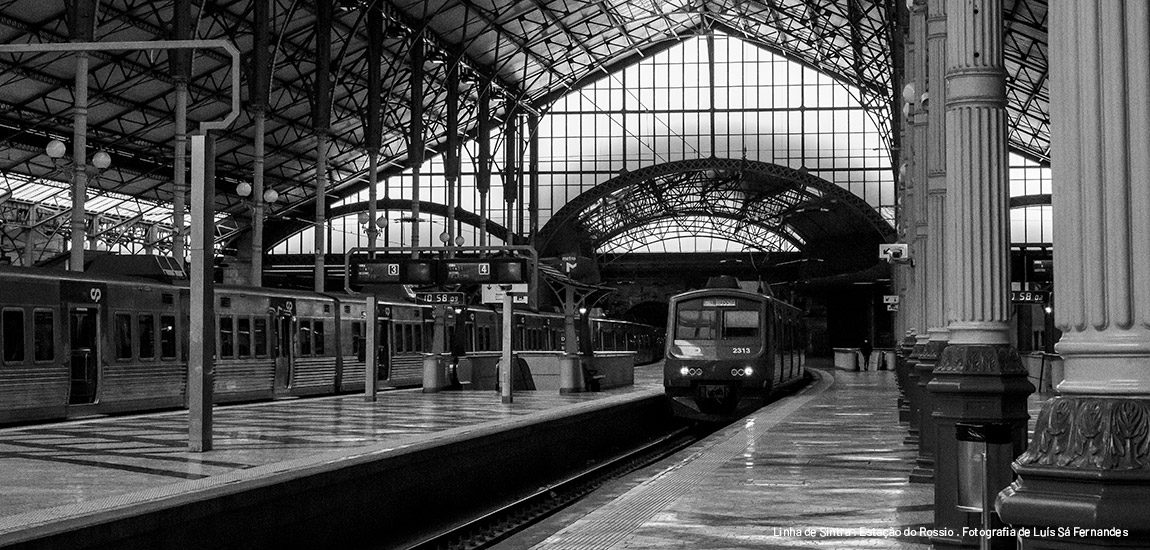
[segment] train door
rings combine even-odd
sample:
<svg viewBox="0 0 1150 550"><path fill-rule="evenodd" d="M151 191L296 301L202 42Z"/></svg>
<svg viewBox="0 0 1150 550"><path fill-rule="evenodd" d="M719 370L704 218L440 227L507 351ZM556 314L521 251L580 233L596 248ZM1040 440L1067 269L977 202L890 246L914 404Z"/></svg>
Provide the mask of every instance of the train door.
<svg viewBox="0 0 1150 550"><path fill-rule="evenodd" d="M376 341L377 345L377 380L382 381L386 380L390 378L391 357L391 345L392 323L389 318L379 316L377 324L378 330Z"/></svg>
<svg viewBox="0 0 1150 550"><path fill-rule="evenodd" d="M96 306L69 306L67 319L70 351L69 355L71 383L69 405L91 404L96 402L99 379L99 312Z"/></svg>
<svg viewBox="0 0 1150 550"><path fill-rule="evenodd" d="M294 368L296 323L295 316L294 300L278 298L272 298L270 310L271 316L271 351L275 364L274 393L278 395L286 392L291 388L292 373Z"/></svg>

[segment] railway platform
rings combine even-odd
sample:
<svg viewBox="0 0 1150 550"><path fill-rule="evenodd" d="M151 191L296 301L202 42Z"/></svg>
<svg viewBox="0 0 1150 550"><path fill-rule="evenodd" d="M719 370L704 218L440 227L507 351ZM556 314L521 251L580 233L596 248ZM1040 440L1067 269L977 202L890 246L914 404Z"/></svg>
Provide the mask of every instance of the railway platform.
<svg viewBox="0 0 1150 550"><path fill-rule="evenodd" d="M498 393L486 391L423 393L418 389L381 392L376 402L366 401L362 394L215 407L213 450L199 454L187 450L187 411L101 418L0 429L0 547L27 548L67 547L150 548L164 545L206 547L190 541L169 540L191 532L213 548L250 548L302 542L292 525L320 526L311 535L335 542L366 520L355 516L355 509L377 508L381 530L418 521L422 515L445 518L467 504L467 479L499 483L502 476L523 474L500 463L541 459L529 453L554 453L556 449L536 449L524 441L541 440L561 449L570 444L539 436L541 431L587 436L564 425L622 414L643 422L662 408L661 363L637 369L635 386L591 393L517 392L513 403L502 404ZM383 494L415 495L383 504L370 501ZM254 517L277 516L268 526L259 526ZM446 486L464 493L447 499ZM626 436L605 431L604 440ZM591 448L595 443L580 441L580 447ZM341 505L329 506L334 497Z"/></svg>
<svg viewBox="0 0 1150 550"><path fill-rule="evenodd" d="M891 371L846 371L835 369L829 359L810 361L819 378L799 392L774 402L637 475L601 489L601 493L500 544L495 550L718 549L767 549L804 548L929 550L933 525L933 483L909 483L918 448L904 443L906 429L897 419L895 373ZM1050 395L1034 395L1030 404L1032 423L1043 400Z"/></svg>
<svg viewBox="0 0 1150 550"><path fill-rule="evenodd" d="M571 550L652 548L665 549L760 549L807 548L928 550L933 518L933 485L908 482L918 449L904 443L906 428L899 424L895 404L897 390L894 371L845 371L834 369L829 360L813 360L819 379L794 395L781 398L627 481L601 489L601 494L499 545L496 550Z"/></svg>
<svg viewBox="0 0 1150 550"><path fill-rule="evenodd" d="M894 371L845 371L834 369L829 361L813 362L819 379L797 393L774 402L640 474L641 481L620 487L582 509L572 508L553 520L568 525L548 536L545 527L501 544L497 550L541 550L650 548L715 549L833 548L840 549L869 548L929 550L927 535L933 521L933 485L908 482L918 449L903 442L907 432L898 422L895 402L897 391Z"/></svg>

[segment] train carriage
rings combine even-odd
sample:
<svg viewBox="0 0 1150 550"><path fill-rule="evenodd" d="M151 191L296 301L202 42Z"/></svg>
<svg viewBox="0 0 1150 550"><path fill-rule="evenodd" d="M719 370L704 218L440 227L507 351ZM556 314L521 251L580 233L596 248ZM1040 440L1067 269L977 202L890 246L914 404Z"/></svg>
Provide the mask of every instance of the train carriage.
<svg viewBox="0 0 1150 550"><path fill-rule="evenodd" d="M765 404L771 393L798 382L803 376L802 320L798 309L772 297L736 288L709 288L675 295L670 302L664 365L664 386L675 415L694 419L716 421L736 418Z"/></svg>
<svg viewBox="0 0 1150 550"><path fill-rule="evenodd" d="M111 279L68 272L49 272L3 267L0 275L0 423L168 407L182 406L186 374L186 317L188 294L185 288L134 279Z"/></svg>
<svg viewBox="0 0 1150 550"><path fill-rule="evenodd" d="M190 295L186 282L171 283L141 278L0 266L0 425L182 407L187 405ZM213 402L224 403L363 391L369 324L365 296L224 285L214 286L215 361L213 367ZM431 350L435 324L430 306L388 299L379 302L375 321L380 386L406 387L422 385L424 355ZM502 347L501 317L493 308L477 307L447 314L448 352L496 351ZM516 350L563 351L564 344L563 317L557 313L515 311L513 345ZM654 342L652 327L597 318L593 322L597 350L635 350L637 363L649 362L656 356L643 346Z"/></svg>

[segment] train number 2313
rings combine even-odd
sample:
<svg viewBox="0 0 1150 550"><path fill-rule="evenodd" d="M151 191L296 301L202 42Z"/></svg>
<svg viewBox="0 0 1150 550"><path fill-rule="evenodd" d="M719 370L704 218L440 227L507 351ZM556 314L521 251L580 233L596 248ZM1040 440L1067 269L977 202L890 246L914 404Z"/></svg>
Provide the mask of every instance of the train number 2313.
<svg viewBox="0 0 1150 550"><path fill-rule="evenodd" d="M752 349L748 347L731 347L731 354L750 354Z"/></svg>

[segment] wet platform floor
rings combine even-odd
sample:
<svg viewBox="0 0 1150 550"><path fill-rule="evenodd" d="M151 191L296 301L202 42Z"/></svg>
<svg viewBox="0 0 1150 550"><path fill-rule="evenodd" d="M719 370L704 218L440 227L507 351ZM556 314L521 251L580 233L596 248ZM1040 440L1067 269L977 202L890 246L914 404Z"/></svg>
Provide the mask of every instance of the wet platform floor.
<svg viewBox="0 0 1150 550"><path fill-rule="evenodd" d="M566 510L546 526L508 540L497 550L575 550L648 548L693 550L807 548L850 549L874 548L913 550L930 549L929 532L933 527L933 484L909 483L918 447L906 444L906 427L898 423L896 404L897 388L894 371L846 372L815 361L822 378L796 395L782 399L720 431L692 447L587 501L587 505ZM1041 397L1031 398L1032 415L1036 415Z"/></svg>
<svg viewBox="0 0 1150 550"><path fill-rule="evenodd" d="M511 404L503 404L498 393L488 391L423 393L421 388L380 392L376 401L366 401L362 394L277 401L216 407L213 413L213 449L207 452L188 451L188 411L109 417L0 429L0 533L21 527L22 518L39 522L45 517L66 516L65 506L95 506L112 496L130 500L132 494L165 488L177 483L200 480L293 461L302 462L316 456L381 446L399 448L471 427L488 426L623 394L661 392L661 363L637 368L635 386L592 393L561 395L556 392L517 392Z"/></svg>

